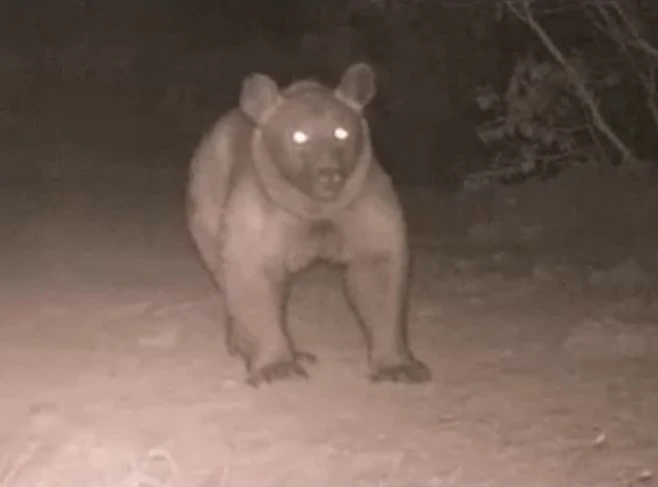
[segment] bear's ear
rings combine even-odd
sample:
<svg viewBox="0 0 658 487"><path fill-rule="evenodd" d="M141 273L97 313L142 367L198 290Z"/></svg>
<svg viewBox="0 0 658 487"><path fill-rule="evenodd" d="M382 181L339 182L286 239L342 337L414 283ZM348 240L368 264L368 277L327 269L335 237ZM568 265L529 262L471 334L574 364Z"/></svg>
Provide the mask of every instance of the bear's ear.
<svg viewBox="0 0 658 487"><path fill-rule="evenodd" d="M359 112L367 105L374 96L376 92L375 81L375 74L374 70L369 64L363 63L358 63L352 65L345 71L335 92L338 97Z"/></svg>
<svg viewBox="0 0 658 487"><path fill-rule="evenodd" d="M280 100L279 88L276 82L268 76L256 73L248 76L243 80L240 98L240 107L255 123L261 123L266 113L277 105Z"/></svg>

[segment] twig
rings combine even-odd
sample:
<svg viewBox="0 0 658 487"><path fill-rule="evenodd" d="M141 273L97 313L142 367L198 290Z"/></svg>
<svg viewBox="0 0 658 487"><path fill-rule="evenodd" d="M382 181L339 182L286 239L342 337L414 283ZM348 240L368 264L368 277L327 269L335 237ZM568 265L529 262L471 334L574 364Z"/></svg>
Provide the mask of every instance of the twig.
<svg viewBox="0 0 658 487"><path fill-rule="evenodd" d="M658 50L645 40L641 35L640 30L635 19L631 19L628 13L623 9L619 3L613 2L613 7L618 16L624 24L627 30L631 33L635 47L647 55L654 58L654 60L658 60ZM655 67L651 66L647 69L647 74L643 73L638 68L637 73L647 94L648 100L648 107L654 122L656 129L658 129L658 107L656 103ZM600 12L604 7L598 6Z"/></svg>
<svg viewBox="0 0 658 487"><path fill-rule="evenodd" d="M28 449L21 454L17 460L12 463L9 459L5 462L3 462L3 470L0 477L0 487L10 487L13 481L17 478L19 473L25 465L29 463L30 459L34 456L35 452L39 449L39 445L34 444L30 444Z"/></svg>
<svg viewBox="0 0 658 487"><path fill-rule="evenodd" d="M652 45L641 36L639 28L636 21L631 19L627 12L621 7L620 3L616 2L611 3L617 14L631 33L633 37L633 40L637 48L649 55L657 59L658 59L658 49Z"/></svg>
<svg viewBox="0 0 658 487"><path fill-rule="evenodd" d="M595 127L605 136L620 153L625 162L637 163L637 159L633 154L629 147L617 136L613 130L605 120L592 93L589 91L584 81L576 70L563 54L547 33L534 17L530 9L529 0L525 0L522 2L515 2L512 0L505 0L505 4L514 15L529 26L532 31L536 34L553 57L564 69L578 94L589 110ZM521 3L523 7L521 12L513 3Z"/></svg>
<svg viewBox="0 0 658 487"><path fill-rule="evenodd" d="M615 43L623 53L631 66L632 70L639 80L647 96L647 106L654 123L656 130L658 130L658 105L656 101L655 70L654 66L649 66L645 72L639 66L629 48L631 44L637 48L642 40L639 33L639 29L618 4L613 2L614 8L618 16L625 25L626 30L629 31L633 41L629 41L628 34L623 32L620 26L613 19L604 5L598 4L595 7L599 15L605 20L605 25L601 22L592 14L588 8L584 9L585 13L594 26L595 26ZM645 49L639 49L646 55L652 56L651 53ZM657 50L655 55L658 55Z"/></svg>

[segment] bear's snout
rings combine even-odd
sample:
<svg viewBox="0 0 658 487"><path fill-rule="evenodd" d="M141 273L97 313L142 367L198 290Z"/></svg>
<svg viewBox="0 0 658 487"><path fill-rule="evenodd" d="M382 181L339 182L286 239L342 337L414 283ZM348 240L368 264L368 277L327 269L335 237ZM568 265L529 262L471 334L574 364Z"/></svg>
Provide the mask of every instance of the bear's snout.
<svg viewBox="0 0 658 487"><path fill-rule="evenodd" d="M313 176L314 182L314 193L319 197L324 199L329 198L333 198L339 194L345 182L345 177L340 168L333 165L321 165L315 169Z"/></svg>
<svg viewBox="0 0 658 487"><path fill-rule="evenodd" d="M331 186L334 185L342 185L344 178L342 173L339 168L327 167L323 167L318 169L317 173L317 177L323 184Z"/></svg>

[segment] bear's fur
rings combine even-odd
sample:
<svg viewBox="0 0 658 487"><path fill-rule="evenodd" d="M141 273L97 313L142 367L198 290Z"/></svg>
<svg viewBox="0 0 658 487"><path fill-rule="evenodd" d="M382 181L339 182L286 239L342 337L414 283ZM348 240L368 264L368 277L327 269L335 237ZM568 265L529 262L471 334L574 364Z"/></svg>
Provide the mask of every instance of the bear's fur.
<svg viewBox="0 0 658 487"><path fill-rule="evenodd" d="M369 65L361 63L348 67L335 90L311 80L298 81L281 90L275 81L263 74L252 74L243 81L239 107L222 117L202 141L191 162L187 213L190 231L204 262L222 293L229 317L227 340L229 349L244 357L251 385L305 375L304 361L315 357L296 349L285 327L284 312L291 276L319 258L345 266L346 292L366 332L369 353L370 375L373 380L420 382L430 379L430 370L410 353L406 340L409 256L405 219L391 181L374 156L368 126L361 111L375 94L375 74Z"/></svg>

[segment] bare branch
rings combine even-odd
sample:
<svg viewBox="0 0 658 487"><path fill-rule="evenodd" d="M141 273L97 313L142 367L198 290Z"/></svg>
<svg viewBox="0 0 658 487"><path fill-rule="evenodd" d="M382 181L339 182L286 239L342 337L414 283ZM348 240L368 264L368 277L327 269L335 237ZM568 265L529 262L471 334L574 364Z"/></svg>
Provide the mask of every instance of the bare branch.
<svg viewBox="0 0 658 487"><path fill-rule="evenodd" d="M635 46L646 54L657 59L658 59L658 49L652 45L642 37L638 23L638 22L630 18L629 14L624 10L619 2L612 2L612 5L618 15L632 35Z"/></svg>
<svg viewBox="0 0 658 487"><path fill-rule="evenodd" d="M557 62L562 66L579 96L590 112L594 125L610 142L618 151L625 162L637 163L637 159L633 154L630 148L623 142L606 121L601 112L595 98L586 85L585 81L553 41L546 31L535 19L530 7L530 0L524 0L520 2L513 0L505 0L505 4L511 12L527 25L538 37ZM521 5L520 9L517 4Z"/></svg>
<svg viewBox="0 0 658 487"><path fill-rule="evenodd" d="M631 40L628 39L629 35L623 32L617 21L613 20L607 9L607 7L601 4L597 4L596 8L600 16L605 19L606 26L597 21L589 11L589 9L585 9L588 16L597 27L614 41L626 57L633 71L639 80L643 87L647 97L647 105L656 129L658 129L658 106L656 102L655 67L651 66L644 68L639 66L635 56L629 49L629 45L633 45L640 48L643 53L651 55L651 49L656 50L642 39L641 40L639 28L636 22L630 19L630 17L618 3L612 2L613 8L618 17L625 26L625 30L630 32ZM647 45L647 48L642 48L643 43Z"/></svg>

